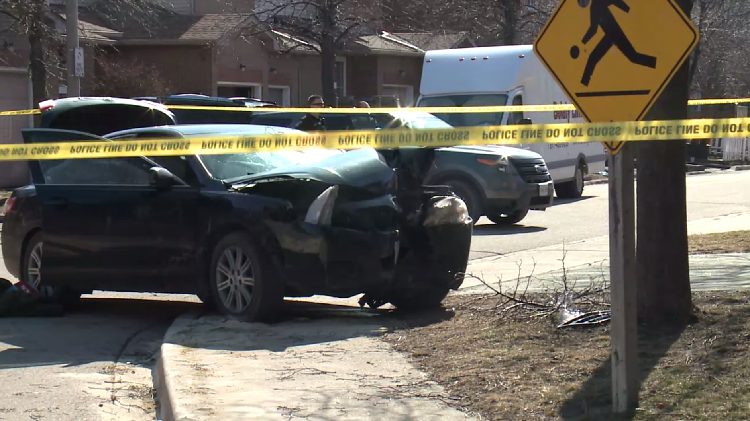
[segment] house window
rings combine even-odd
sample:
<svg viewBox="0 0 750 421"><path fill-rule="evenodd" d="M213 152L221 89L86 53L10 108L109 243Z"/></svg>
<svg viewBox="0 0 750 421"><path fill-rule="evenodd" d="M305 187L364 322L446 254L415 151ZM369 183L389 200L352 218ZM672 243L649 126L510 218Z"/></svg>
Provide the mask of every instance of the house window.
<svg viewBox="0 0 750 421"><path fill-rule="evenodd" d="M270 85L269 87L267 100L274 102L279 105L285 107L290 106L291 98L290 91L290 87L286 86L276 86Z"/></svg>
<svg viewBox="0 0 750 421"><path fill-rule="evenodd" d="M222 97L243 97L260 99L262 96L261 84L238 83L228 82L219 82L217 89L217 96Z"/></svg>

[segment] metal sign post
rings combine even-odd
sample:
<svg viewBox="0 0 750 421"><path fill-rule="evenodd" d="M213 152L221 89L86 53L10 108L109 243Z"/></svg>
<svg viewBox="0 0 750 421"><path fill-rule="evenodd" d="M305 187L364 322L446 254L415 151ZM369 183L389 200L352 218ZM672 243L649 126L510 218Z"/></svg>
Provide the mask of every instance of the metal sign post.
<svg viewBox="0 0 750 421"><path fill-rule="evenodd" d="M588 122L641 121L677 71L689 56L698 43L699 31L673 0L561 0L534 43L534 51L569 99ZM638 376L635 238L635 222L633 145L620 141L602 142L609 153L609 171L610 277L611 283L612 317L611 321L613 410L618 413L630 411L638 404Z"/></svg>

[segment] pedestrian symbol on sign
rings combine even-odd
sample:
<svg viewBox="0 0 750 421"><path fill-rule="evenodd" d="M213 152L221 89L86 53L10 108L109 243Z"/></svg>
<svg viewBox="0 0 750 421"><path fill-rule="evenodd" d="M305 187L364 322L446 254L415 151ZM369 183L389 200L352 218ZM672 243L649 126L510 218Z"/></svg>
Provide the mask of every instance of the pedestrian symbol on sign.
<svg viewBox="0 0 750 421"><path fill-rule="evenodd" d="M581 42L586 45L597 32L600 27L604 34L589 56L581 82L584 86L588 86L596 67L613 46L617 47L632 63L651 68L656 68L656 57L640 53L635 49L613 14L609 7L615 6L627 13L631 10L624 0L579 0L579 5L584 8L590 5L590 25ZM572 46L571 51L571 56L574 60L580 55L578 46Z"/></svg>

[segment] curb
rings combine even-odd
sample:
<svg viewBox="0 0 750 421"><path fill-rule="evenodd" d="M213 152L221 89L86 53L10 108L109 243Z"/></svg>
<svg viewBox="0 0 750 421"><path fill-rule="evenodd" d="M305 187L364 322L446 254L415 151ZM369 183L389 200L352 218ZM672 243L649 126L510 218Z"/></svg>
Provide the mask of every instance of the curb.
<svg viewBox="0 0 750 421"><path fill-rule="evenodd" d="M172 323L165 333L155 368L152 376L157 398L157 419L161 421L192 421L196 419L191 417L178 399L175 386L179 383L179 379L174 379L170 373L176 357L178 357L178 352L171 340L176 333L186 328L188 324L198 319L200 315L192 313L187 313L177 317Z"/></svg>
<svg viewBox="0 0 750 421"><path fill-rule="evenodd" d="M603 179L589 180L584 181L584 186L603 184L607 184L609 181L608 177ZM686 171L686 176L694 175L709 174L713 172L706 168L698 170ZM745 166L738 166L732 167L732 170L737 171L750 170L750 165ZM638 179L635 175L633 179Z"/></svg>
<svg viewBox="0 0 750 421"><path fill-rule="evenodd" d="M731 170L736 171L743 171L750 170L750 165L737 165L731 167Z"/></svg>

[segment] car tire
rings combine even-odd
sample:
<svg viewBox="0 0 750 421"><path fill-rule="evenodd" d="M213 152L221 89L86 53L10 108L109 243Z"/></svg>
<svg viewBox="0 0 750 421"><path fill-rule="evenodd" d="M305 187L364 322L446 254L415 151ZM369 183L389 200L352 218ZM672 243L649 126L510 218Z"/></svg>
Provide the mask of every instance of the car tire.
<svg viewBox="0 0 750 421"><path fill-rule="evenodd" d="M506 226L516 224L525 218L528 214L529 210L525 209L526 210L518 210L510 214L506 214L504 217L502 214L488 214L487 216L494 224Z"/></svg>
<svg viewBox="0 0 750 421"><path fill-rule="evenodd" d="M442 302L451 290L447 288L435 288L435 289L393 293L388 301L395 306L398 311L405 312L413 312L433 310L442 308Z"/></svg>
<svg viewBox="0 0 750 421"><path fill-rule="evenodd" d="M45 286L42 282L41 273L43 250L43 232L39 231L32 236L25 249L22 264L21 279L25 282L41 292L41 288ZM67 286L52 288L51 300L62 305L65 310L71 310L77 307L80 303L81 293Z"/></svg>
<svg viewBox="0 0 750 421"><path fill-rule="evenodd" d="M275 320L283 303L283 285L271 262L271 257L253 241L249 235L244 233L232 233L220 240L214 249L209 270L209 286L215 307L220 313L250 322L270 322Z"/></svg>
<svg viewBox="0 0 750 421"><path fill-rule="evenodd" d="M584 180L583 167L580 162L576 167L573 180L555 186L555 191L558 198L569 199L573 199L580 198L583 193L585 183Z"/></svg>
<svg viewBox="0 0 750 421"><path fill-rule="evenodd" d="M439 184L444 184L450 186L454 193L462 199L466 205L470 216L475 224L477 223L479 218L484 214L482 199L480 195L475 188L468 183L460 180L451 180Z"/></svg>

